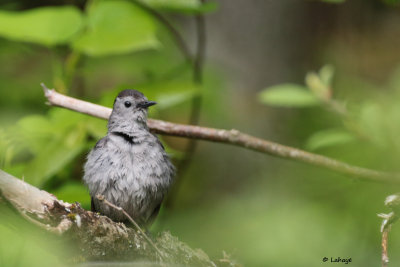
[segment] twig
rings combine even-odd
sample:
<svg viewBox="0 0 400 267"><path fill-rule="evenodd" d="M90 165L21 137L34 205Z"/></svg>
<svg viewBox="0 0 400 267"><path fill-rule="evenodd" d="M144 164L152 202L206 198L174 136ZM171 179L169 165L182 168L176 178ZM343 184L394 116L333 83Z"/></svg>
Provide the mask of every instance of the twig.
<svg viewBox="0 0 400 267"><path fill-rule="evenodd" d="M400 203L400 199L398 195L394 194L387 197L386 196L385 202L385 206L387 206L392 209L392 212L388 213L389 214L381 213L377 216L383 219L380 230L382 234L381 246L382 248L381 261L382 267L386 267L389 261L388 252L388 235L392 225L394 223L399 219L396 212L394 211L398 210L398 207Z"/></svg>
<svg viewBox="0 0 400 267"><path fill-rule="evenodd" d="M190 62L192 60L188 46L178 30L176 30L174 26L161 14L144 3L141 3L143 2L137 0L133 0L137 5L141 7L145 10L160 22L170 33L175 42L181 51L182 54L185 59L186 60Z"/></svg>
<svg viewBox="0 0 400 267"><path fill-rule="evenodd" d="M235 145L274 156L289 159L332 170L339 173L365 180L375 181L379 182L400 183L400 174L380 171L354 166L334 159L283 145L246 134L233 129L227 130L187 125L168 122L159 120L149 119L148 126L154 133L175 136L204 140ZM42 84L47 99L50 105L58 106L103 119L108 119L111 113L111 109L63 95L53 90L49 90Z"/></svg>
<svg viewBox="0 0 400 267"><path fill-rule="evenodd" d="M382 264L382 267L387 267L387 265L389 261L387 248L388 244L388 239L389 227L382 232L382 240L381 244L382 248L382 256L381 260Z"/></svg>
<svg viewBox="0 0 400 267"><path fill-rule="evenodd" d="M389 207L392 211L391 212L387 214L383 213L378 214L378 218L379 217L383 219L380 230L382 234L382 239L381 243L382 251L381 259L382 267L386 267L389 261L388 252L388 235L390 231L393 224L398 221L400 217L399 218L398 214L400 211L399 206L400 208L400 196L397 194L392 194L394 195L389 195L385 200L385 206Z"/></svg>
<svg viewBox="0 0 400 267"><path fill-rule="evenodd" d="M126 211L122 208L113 204L106 199L105 198L103 195L97 195L96 198L101 201L105 204L117 210L122 212L127 218L137 229L142 235L146 240L155 250L160 256L162 258L163 258L163 254L162 253L158 248L152 241L145 233L141 228Z"/></svg>
<svg viewBox="0 0 400 267"><path fill-rule="evenodd" d="M196 52L194 60L193 69L193 83L200 85L203 83L203 70L204 60L206 45L206 28L204 16L200 14L195 17L196 24L197 42ZM180 187L182 179L185 173L189 166L195 152L197 145L197 139L191 139L186 145L184 151L184 157L180 160L178 164L179 176L180 179L176 179L175 184L173 190L178 191ZM202 95L197 95L192 99L191 108L189 123L191 125L198 125L199 121L202 102ZM172 198L168 198L167 202L172 202ZM172 197L177 194L171 194ZM200 1L204 4L204 0Z"/></svg>

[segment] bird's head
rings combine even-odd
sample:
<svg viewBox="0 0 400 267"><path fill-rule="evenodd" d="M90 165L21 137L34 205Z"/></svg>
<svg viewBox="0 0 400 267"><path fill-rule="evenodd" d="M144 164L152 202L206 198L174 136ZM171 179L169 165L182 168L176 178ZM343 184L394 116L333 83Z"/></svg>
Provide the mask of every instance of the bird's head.
<svg viewBox="0 0 400 267"><path fill-rule="evenodd" d="M109 122L108 127L115 128L130 128L132 124L138 123L141 124L146 124L148 108L149 107L157 103L153 101L149 101L141 92L131 89L127 89L120 92L116 98L114 102L113 109Z"/></svg>

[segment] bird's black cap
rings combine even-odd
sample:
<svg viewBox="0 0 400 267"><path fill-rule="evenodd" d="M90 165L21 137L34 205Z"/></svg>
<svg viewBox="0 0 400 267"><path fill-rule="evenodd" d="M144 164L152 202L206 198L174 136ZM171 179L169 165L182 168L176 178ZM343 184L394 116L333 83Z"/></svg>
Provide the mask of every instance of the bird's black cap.
<svg viewBox="0 0 400 267"><path fill-rule="evenodd" d="M127 96L131 96L137 99L142 98L144 98L144 94L136 90L132 89L126 89L122 91L118 94L118 96L116 97L122 98Z"/></svg>

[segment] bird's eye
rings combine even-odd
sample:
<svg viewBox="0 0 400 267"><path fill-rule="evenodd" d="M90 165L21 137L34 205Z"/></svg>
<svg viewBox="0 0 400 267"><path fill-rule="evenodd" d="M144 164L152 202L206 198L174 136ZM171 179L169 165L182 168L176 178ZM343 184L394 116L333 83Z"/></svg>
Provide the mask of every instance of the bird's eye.
<svg viewBox="0 0 400 267"><path fill-rule="evenodd" d="M125 105L126 108L129 108L131 106L131 102L129 101L125 101L124 105Z"/></svg>

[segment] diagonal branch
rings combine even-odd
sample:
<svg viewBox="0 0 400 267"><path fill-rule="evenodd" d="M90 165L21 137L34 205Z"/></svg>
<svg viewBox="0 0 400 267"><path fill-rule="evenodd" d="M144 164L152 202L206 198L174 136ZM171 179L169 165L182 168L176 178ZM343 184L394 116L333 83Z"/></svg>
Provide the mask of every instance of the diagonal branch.
<svg viewBox="0 0 400 267"><path fill-rule="evenodd" d="M191 62L192 58L187 44L186 43L184 39L176 28L160 13L154 9L150 7L141 1L135 0L134 1L134 3L141 7L145 10L161 23L168 31L173 39L180 50L185 60Z"/></svg>
<svg viewBox="0 0 400 267"><path fill-rule="evenodd" d="M373 170L355 166L327 157L290 147L242 133L234 129L230 130L219 129L188 125L173 123L159 120L149 119L148 124L149 128L155 133L160 134L217 142L235 145L274 156L293 160L328 169L349 176L365 180L381 182L400 183L400 174ZM107 120L111 113L111 109L63 95L55 91L47 88L42 84L47 99L50 105L62 107L82 113Z"/></svg>

